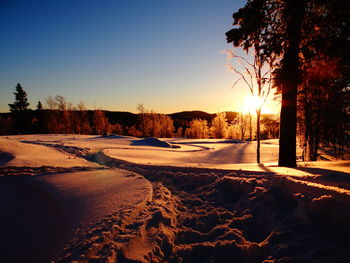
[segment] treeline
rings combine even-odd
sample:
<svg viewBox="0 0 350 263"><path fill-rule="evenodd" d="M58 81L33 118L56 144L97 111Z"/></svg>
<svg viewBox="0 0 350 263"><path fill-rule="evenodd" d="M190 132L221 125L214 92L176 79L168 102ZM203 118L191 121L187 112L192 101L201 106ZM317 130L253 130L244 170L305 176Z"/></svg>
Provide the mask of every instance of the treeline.
<svg viewBox="0 0 350 263"><path fill-rule="evenodd" d="M82 100L79 104L74 105L68 101L65 97L58 95L54 97L50 96L45 99L45 109L42 103L39 100L34 111L28 108L29 104L27 100L27 95L19 83L18 85L17 83L14 103L9 105L11 113L0 114L0 134L26 134L43 133L66 134L102 134L119 133L121 129L119 124L110 124L103 110L87 110Z"/></svg>
<svg viewBox="0 0 350 263"><path fill-rule="evenodd" d="M189 127L185 129L184 137L191 138L222 138L231 139L252 140L256 140L255 136L256 132L256 123L253 119L253 116L250 114L234 113L235 118L232 118L232 112L231 114L231 118L227 118L227 114L224 112L216 114L216 115L211 122L201 119L195 119L190 122ZM261 124L262 124L261 135L261 139L267 139L278 138L279 134L279 119L277 115L271 114L263 114Z"/></svg>
<svg viewBox="0 0 350 263"><path fill-rule="evenodd" d="M11 134L43 134L47 133L54 134L85 134L108 135L113 134L126 135L138 137L169 137L206 138L230 138L246 140L253 140L256 128L253 124L252 115L233 112L210 114L199 111L190 111L171 114L170 115L160 114L147 109L140 103L137 108L139 114L135 114L128 112L115 112L99 110L87 110L82 101L74 105L61 95L49 96L45 99L44 106L39 100L34 111L29 108L29 104L27 99L27 95L20 84L17 83L14 103L9 105L11 112L0 114L0 134L4 135ZM262 116L262 138L266 139L271 138L277 138L279 131L279 121L277 116L269 114Z"/></svg>

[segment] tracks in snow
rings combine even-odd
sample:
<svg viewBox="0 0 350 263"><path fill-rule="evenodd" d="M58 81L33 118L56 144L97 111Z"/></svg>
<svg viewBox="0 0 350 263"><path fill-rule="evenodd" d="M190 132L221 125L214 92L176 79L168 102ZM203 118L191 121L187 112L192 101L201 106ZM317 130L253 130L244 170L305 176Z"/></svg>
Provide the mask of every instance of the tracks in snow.
<svg viewBox="0 0 350 263"><path fill-rule="evenodd" d="M122 168L144 176L153 184L153 199L138 209L122 214L115 214L103 220L89 231L76 239L67 249L61 261L66 262L74 260L81 262L252 262L310 262L314 261L325 262L347 262L350 258L347 245L347 239L350 232L350 199L347 193L342 193L331 188L310 184L304 181L266 173L173 167L163 167L139 165L113 159L100 152L86 158L107 166Z"/></svg>
<svg viewBox="0 0 350 263"><path fill-rule="evenodd" d="M350 198L348 181L319 180L315 178L300 178L276 175L268 173L173 167L160 167L134 164L108 157L103 152L89 153L88 149L61 145L47 145L87 159L105 166L122 168L142 175L153 184L153 198L146 203L132 211L121 212L117 211L79 235L66 247L65 254L59 261L64 262L135 262L249 262L348 262L350 258L347 239L350 234Z"/></svg>

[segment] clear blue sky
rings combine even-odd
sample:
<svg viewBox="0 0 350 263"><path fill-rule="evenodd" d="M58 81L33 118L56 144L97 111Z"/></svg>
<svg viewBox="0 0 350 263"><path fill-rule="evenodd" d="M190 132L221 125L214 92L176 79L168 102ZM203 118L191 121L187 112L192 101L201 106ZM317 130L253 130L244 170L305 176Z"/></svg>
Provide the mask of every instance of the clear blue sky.
<svg viewBox="0 0 350 263"><path fill-rule="evenodd" d="M47 96L62 95L75 104L83 100L88 108L102 108L107 110L136 111L137 103L144 103L145 107L163 113L168 113L185 110L201 110L212 112L237 109L242 101L242 94L247 93L245 88L231 88L235 77L225 69L225 56L219 52L233 46L226 43L225 32L232 27L232 13L245 4L246 0L116 0L112 1L68 0L36 1L0 0L0 112L8 111L8 104L13 102L16 83L20 82L28 94L29 100L33 109L38 100L44 101Z"/></svg>

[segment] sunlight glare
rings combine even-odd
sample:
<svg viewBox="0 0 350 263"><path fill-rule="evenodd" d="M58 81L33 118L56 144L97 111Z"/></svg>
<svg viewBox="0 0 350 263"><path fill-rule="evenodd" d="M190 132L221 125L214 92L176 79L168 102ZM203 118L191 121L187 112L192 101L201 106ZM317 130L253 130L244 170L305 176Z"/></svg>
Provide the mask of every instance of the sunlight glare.
<svg viewBox="0 0 350 263"><path fill-rule="evenodd" d="M243 106L241 111L246 114L247 113L255 113L258 108L263 105L263 99L256 96L246 96L244 100Z"/></svg>

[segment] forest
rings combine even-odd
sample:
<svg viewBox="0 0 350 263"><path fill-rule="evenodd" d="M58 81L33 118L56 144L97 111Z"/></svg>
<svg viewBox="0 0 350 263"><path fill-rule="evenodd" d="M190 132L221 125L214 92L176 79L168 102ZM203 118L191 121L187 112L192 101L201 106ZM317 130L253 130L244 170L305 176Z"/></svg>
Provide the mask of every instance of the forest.
<svg viewBox="0 0 350 263"><path fill-rule="evenodd" d="M233 43L234 49L241 49L252 54L258 87L257 92L260 97L265 82L270 81L274 90L282 96L280 119L279 166L296 167L296 146L298 139L303 150L303 160L317 160L317 152L320 147L332 147L334 156L345 156L349 148L349 132L350 58L349 54L350 46L349 34L350 30L350 11L348 1L343 0L337 1L328 0L316 1L295 0L291 1L259 1L251 0L233 14L233 28L226 33L227 43ZM265 66L272 71L268 80L260 74Z"/></svg>

